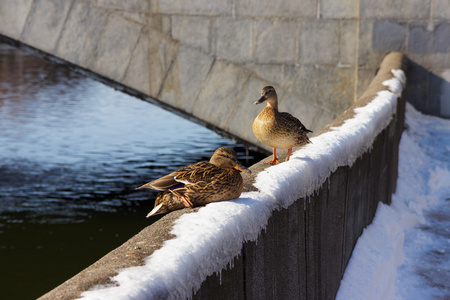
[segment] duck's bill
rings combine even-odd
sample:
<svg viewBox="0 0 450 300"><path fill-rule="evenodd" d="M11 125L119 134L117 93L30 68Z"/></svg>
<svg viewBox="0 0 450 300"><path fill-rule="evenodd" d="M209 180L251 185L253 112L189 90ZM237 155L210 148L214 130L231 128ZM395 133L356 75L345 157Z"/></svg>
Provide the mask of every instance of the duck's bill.
<svg viewBox="0 0 450 300"><path fill-rule="evenodd" d="M148 218L155 214L157 214L160 209L161 209L162 205L162 203L158 205L159 206L154 207L152 211L147 214L146 218Z"/></svg>
<svg viewBox="0 0 450 300"><path fill-rule="evenodd" d="M262 96L260 99L253 103L256 105L262 103L266 100L265 96Z"/></svg>
<svg viewBox="0 0 450 300"><path fill-rule="evenodd" d="M247 168L239 164L234 167L234 168L242 172L249 173L251 173L251 171Z"/></svg>

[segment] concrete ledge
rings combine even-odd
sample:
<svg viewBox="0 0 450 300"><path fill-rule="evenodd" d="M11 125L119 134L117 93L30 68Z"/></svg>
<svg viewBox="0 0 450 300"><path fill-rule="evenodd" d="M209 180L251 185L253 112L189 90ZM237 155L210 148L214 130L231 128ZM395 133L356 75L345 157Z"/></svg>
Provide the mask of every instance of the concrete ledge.
<svg viewBox="0 0 450 300"><path fill-rule="evenodd" d="M306 222L320 222L314 214L314 208L310 208L313 215L307 216L304 207L315 206L320 203L335 203L327 213L341 225L343 215L352 218L353 213L340 204L340 197L353 197L356 202L358 194L352 195L342 189L353 172L367 172L369 161L358 159L354 166L339 168L328 180L336 190L333 202L326 189L310 197L322 199L311 203L304 199L299 199L289 210L274 211L267 228L261 234L257 242L246 242L240 256L234 259L234 269L223 271L220 281L218 275L210 274L194 298L210 298L218 296L244 297L242 293L245 289L248 297L262 295L267 287L285 278L276 272L280 267L274 267L272 271L263 257L269 258L283 245L267 241L274 234L279 237L288 234L290 226L297 224L291 229L298 233L300 227L308 240L315 240L319 229L307 226ZM168 214L158 221L143 230L121 246L114 250L92 265L39 299L72 299L80 297L81 293L90 289L99 284L115 284L110 278L117 274L118 269L143 265L145 258L161 247L163 242L173 237L170 233L173 222L183 214L199 211L198 208L180 210ZM364 213L355 219L356 223L350 222L344 227L345 236L328 236L331 238L347 240L341 251L337 254L340 261L334 270L330 270L330 277L320 273L300 271L307 263L309 254L317 259L315 246L298 240L293 247L287 240L280 241L294 256L305 255L305 260L294 260L302 265L292 266L287 263L286 268L296 267L297 276L304 276L302 284L288 285L283 288L279 287L278 299L282 295L289 296L284 289L296 289L295 295L300 295L308 289L308 295L320 295L324 292L327 279L331 294L335 293L355 242L362 230L371 220L379 198L372 197L370 208L364 208ZM393 124L383 131L375 141L373 154L370 158L377 162L383 157L384 164L376 170L376 184L382 191L381 199L389 203L391 193L395 191L396 169L398 158L398 143L402 128L404 107L400 101ZM332 127L338 127L346 120L353 117L354 108L365 106L381 91L386 89L382 82L392 77L391 69L404 69L403 55L399 53L390 53L383 62L378 73L360 100L335 120L320 131L317 135L330 131ZM260 162L250 167L252 174L245 177L245 191L256 191L253 183L257 174L268 167ZM251 280L247 278L246 287L242 286L244 273L255 277ZM386 163L390 166L387 173L380 170ZM374 190L369 186L365 192L380 193L378 189ZM385 149L394 156L387 157L386 151L377 152L380 149ZM367 188L354 186L355 191L361 191ZM367 184L369 179L362 179L358 184ZM308 269L320 268L316 265L309 265ZM314 285L323 286L322 290L313 288ZM303 252L305 247L314 252ZM296 213L291 218L292 208ZM258 277L257 273L262 274L263 278ZM299 218L298 213L305 216ZM234 288L227 287L230 283ZM299 250L297 246L304 248Z"/></svg>
<svg viewBox="0 0 450 300"><path fill-rule="evenodd" d="M115 284L109 279L117 274L117 270L133 266L144 265L144 258L152 254L155 250L159 249L164 241L174 237L170 233L173 221L183 214L198 210L198 208L193 210L186 209L173 212L160 219L154 224L147 227L122 245L106 255L98 261L75 276L48 293L38 299L72 299L79 298L82 292L88 290L96 285Z"/></svg>

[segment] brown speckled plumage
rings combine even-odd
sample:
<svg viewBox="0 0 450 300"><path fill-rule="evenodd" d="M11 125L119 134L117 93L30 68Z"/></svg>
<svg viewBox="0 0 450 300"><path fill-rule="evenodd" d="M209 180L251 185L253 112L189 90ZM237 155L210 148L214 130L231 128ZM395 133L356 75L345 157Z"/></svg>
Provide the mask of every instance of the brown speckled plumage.
<svg viewBox="0 0 450 300"><path fill-rule="evenodd" d="M273 148L273 160L266 162L267 163L279 163L276 154L276 148L283 149L288 149L288 153L286 161L288 161L293 147L301 145L310 142L306 134L313 131L306 128L297 118L286 112L278 112L278 101L275 89L271 86L265 86L261 93L261 98L254 103L257 104L267 101L267 105L262 111L254 120L252 128L255 135L261 142Z"/></svg>
<svg viewBox="0 0 450 300"><path fill-rule="evenodd" d="M222 147L215 151L209 162L200 162L183 167L167 175L143 185L137 188L148 188L161 191L157 196L155 203L155 208L146 216L148 217L154 214L159 214L186 207L200 206L212 202L234 199L239 197L243 188L243 180L240 171L249 172L249 170L238 163L235 152L231 149Z"/></svg>

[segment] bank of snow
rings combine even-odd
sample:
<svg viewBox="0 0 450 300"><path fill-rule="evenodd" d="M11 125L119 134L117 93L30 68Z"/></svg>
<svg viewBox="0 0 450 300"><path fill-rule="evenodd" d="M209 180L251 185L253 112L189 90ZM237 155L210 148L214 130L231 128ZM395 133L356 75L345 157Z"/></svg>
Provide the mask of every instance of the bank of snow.
<svg viewBox="0 0 450 300"><path fill-rule="evenodd" d="M162 247L147 258L144 266L127 268L119 271L118 275L112 279L119 284L112 286L99 286L81 295L88 299L119 299L190 298L193 290L197 290L208 275L219 272L240 253L244 241L254 241L266 226L269 218L273 211L282 207L287 207L297 199L311 194L322 186L328 176L340 166L351 166L359 156L370 149L376 136L390 123L397 107L397 97L401 92L405 77L401 70L394 70L392 79L384 83L389 89L378 93L374 100L363 107L355 109L355 116L331 131L310 139L314 142L303 147L292 155L290 161L269 168L257 175L255 185L260 191L242 194L240 198L235 200L209 204L195 213L185 214L176 221L171 232L176 237L165 242Z"/></svg>
<svg viewBox="0 0 450 300"><path fill-rule="evenodd" d="M346 270L337 296L337 300L368 299L450 299L450 155L450 121L423 115L415 110L412 106L407 105L406 114L406 129L401 137L397 189L390 206L380 203L373 221L364 231L358 240Z"/></svg>

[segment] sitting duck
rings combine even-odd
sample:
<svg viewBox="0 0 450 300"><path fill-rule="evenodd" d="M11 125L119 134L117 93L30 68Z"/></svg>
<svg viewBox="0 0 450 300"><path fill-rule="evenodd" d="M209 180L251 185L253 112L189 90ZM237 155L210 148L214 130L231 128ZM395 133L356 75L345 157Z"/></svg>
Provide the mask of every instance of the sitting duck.
<svg viewBox="0 0 450 300"><path fill-rule="evenodd" d="M240 172L252 173L238 162L234 150L224 147L216 149L209 162L199 162L181 168L167 175L138 187L137 189L148 188L160 191L157 196L153 210L147 214L147 218L156 214L160 214L187 207L192 207L204 205L208 203L234 199L238 198L242 192L244 183Z"/></svg>
<svg viewBox="0 0 450 300"><path fill-rule="evenodd" d="M288 149L287 157L285 161L288 161L292 152L292 148L295 146L299 146L310 142L310 141L306 134L313 132L306 128L297 118L286 112L278 112L278 100L276 90L271 86L265 86L262 90L260 99L255 102L256 105L267 101L267 105L255 119L252 126L253 131L258 140L267 145L273 148L273 159L269 161L265 162L265 164L280 164L276 155L276 148L283 149Z"/></svg>

